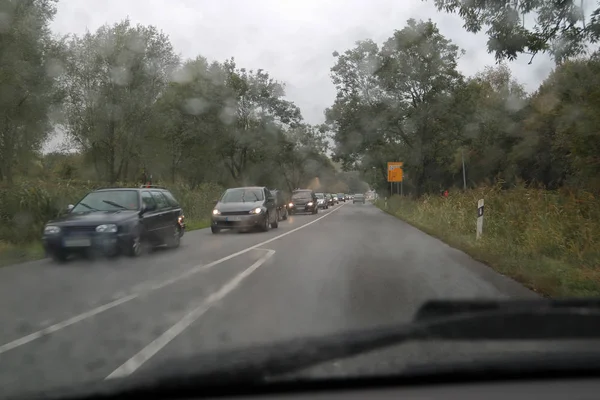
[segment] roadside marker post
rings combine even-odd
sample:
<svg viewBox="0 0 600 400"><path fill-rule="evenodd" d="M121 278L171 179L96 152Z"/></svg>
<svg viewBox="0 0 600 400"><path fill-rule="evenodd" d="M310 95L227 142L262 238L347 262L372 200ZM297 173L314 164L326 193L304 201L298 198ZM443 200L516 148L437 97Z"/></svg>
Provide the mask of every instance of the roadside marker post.
<svg viewBox="0 0 600 400"><path fill-rule="evenodd" d="M482 235L483 227L484 204L484 199L480 199L479 201L478 199L477 212L477 224L476 239L480 239Z"/></svg>

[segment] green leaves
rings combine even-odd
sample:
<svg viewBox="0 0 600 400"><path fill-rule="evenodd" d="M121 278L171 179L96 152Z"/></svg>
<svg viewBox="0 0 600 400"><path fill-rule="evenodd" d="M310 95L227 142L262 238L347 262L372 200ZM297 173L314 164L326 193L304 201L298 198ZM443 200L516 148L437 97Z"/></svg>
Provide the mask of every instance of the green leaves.
<svg viewBox="0 0 600 400"><path fill-rule="evenodd" d="M600 7L593 11L590 21L586 24L582 7L586 3L574 0L558 1L538 0L518 1L492 0L488 1L433 0L438 10L458 14L464 21L464 28L469 32L477 33L486 25L488 38L488 51L495 54L497 60L514 60L521 54L527 54L532 58L538 53L549 53L558 64L565 60L586 53L589 42L594 43L598 40L600 30L598 18ZM529 23L535 17L535 23Z"/></svg>
<svg viewBox="0 0 600 400"><path fill-rule="evenodd" d="M372 167L384 173L387 161L402 160L406 162L405 169L415 171L413 175L418 182L422 181L428 164L435 162L438 142L441 138L451 101L451 92L462 80L455 68L460 49L440 34L433 22L415 21L411 19L403 29L395 32L380 48L371 41L358 42L355 48L338 57L336 65L332 69L332 79L338 91L335 103L326 113L328 123L335 133L336 148L335 157L347 169L357 168L369 171ZM376 174L378 179L384 178L385 174Z"/></svg>
<svg viewBox="0 0 600 400"><path fill-rule="evenodd" d="M50 111L56 100L54 86L55 79L61 72L54 58L55 54L48 26L55 12L55 1L47 0L1 0L0 5L0 12L3 17L0 24L0 91L0 180L12 181L15 169L19 164L24 168L44 142L50 131Z"/></svg>

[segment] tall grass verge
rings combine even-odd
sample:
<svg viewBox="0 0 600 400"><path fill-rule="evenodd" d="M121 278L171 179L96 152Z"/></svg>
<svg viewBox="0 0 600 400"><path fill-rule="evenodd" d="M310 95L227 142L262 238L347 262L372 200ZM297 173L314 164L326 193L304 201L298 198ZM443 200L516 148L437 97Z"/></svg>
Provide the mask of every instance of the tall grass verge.
<svg viewBox="0 0 600 400"><path fill-rule="evenodd" d="M417 200L394 196L388 200L388 207L386 211L464 251L503 274L509 276L541 294L552 297L579 296L600 296L600 200L588 192L550 191L520 187L509 190L502 190L498 187L484 187L463 192L453 190L447 198L439 196L426 196ZM477 199L485 199L485 209L482 239L476 240ZM383 200L377 205L384 209Z"/></svg>

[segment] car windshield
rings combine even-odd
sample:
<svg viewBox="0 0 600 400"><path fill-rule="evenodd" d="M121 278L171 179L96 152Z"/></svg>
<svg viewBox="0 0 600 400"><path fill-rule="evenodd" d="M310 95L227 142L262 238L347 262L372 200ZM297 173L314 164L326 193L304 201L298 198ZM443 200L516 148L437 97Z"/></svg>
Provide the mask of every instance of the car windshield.
<svg viewBox="0 0 600 400"><path fill-rule="evenodd" d="M302 354L319 354L323 348L302 347L303 339L409 322L428 300L590 297L600 300L600 0L356 0L352 1L202 0L0 0L0 399L26 389L81 385L91 381L109 385L114 377L137 378L156 367L158 376L179 370L174 359L190 358L186 373L193 373L204 364L203 354L272 344L285 339L297 339L282 368ZM422 362L470 361L468 353L479 349L475 339L462 349L451 344L436 357L421 345L322 366L315 376L370 374L384 367L399 372ZM249 373L231 374L227 383L237 389L236 378L259 377L255 366ZM218 357L207 363L221 368L227 364Z"/></svg>
<svg viewBox="0 0 600 400"><path fill-rule="evenodd" d="M92 192L85 196L72 210L73 213L83 212L98 211L134 210L139 210L139 201L138 192L133 190L104 190L102 191Z"/></svg>
<svg viewBox="0 0 600 400"><path fill-rule="evenodd" d="M248 202L260 201L264 200L263 191L259 189L239 188L234 189L228 189L224 194L220 201L222 203Z"/></svg>
<svg viewBox="0 0 600 400"><path fill-rule="evenodd" d="M312 195L311 192L307 191L303 191L299 192L296 192L292 194L292 199L312 199Z"/></svg>

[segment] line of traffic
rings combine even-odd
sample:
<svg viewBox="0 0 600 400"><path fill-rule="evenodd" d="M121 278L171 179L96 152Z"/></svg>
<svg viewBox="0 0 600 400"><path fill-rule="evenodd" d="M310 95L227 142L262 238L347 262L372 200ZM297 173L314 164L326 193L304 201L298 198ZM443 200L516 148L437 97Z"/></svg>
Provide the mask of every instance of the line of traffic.
<svg viewBox="0 0 600 400"><path fill-rule="evenodd" d="M172 278L159 282L154 282L150 281L145 284L140 285L136 285L134 291L112 301L99 306L52 325L4 344L0 346L0 354L16 348L85 320L118 306L131 301L156 290L160 289L189 277L197 273L208 270L214 266L275 241L307 227L325 218L340 209L343 205L317 218L291 230L259 243L239 251L207 264L201 264L193 267L189 270Z"/></svg>

